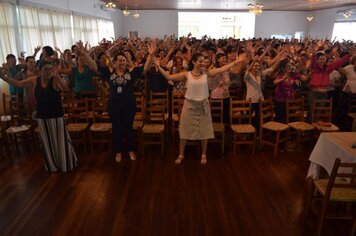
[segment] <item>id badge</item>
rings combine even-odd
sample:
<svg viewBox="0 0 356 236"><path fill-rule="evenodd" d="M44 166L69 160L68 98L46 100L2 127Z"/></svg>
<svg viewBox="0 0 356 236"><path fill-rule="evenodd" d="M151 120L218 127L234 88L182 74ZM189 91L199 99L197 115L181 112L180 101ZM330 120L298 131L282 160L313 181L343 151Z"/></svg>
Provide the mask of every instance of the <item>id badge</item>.
<svg viewBox="0 0 356 236"><path fill-rule="evenodd" d="M122 87L118 87L117 89L117 93L122 93Z"/></svg>

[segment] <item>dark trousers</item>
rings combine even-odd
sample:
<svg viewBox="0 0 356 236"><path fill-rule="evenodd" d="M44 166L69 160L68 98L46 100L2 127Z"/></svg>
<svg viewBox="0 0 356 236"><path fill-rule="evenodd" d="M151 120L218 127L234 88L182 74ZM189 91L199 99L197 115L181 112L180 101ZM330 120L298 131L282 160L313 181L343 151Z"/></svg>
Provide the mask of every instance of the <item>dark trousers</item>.
<svg viewBox="0 0 356 236"><path fill-rule="evenodd" d="M110 103L108 109L110 117L113 127L112 126L113 133L114 149L116 153L122 152L122 142L124 138L126 142L126 150L129 152L134 151L134 135L133 124L136 108L135 106L131 107L120 104Z"/></svg>
<svg viewBox="0 0 356 236"><path fill-rule="evenodd" d="M226 98L224 98L223 101L223 123L227 125L230 124L230 97Z"/></svg>
<svg viewBox="0 0 356 236"><path fill-rule="evenodd" d="M277 122L283 123L285 119L286 110L286 106L285 102L281 102L275 101L275 119L273 119Z"/></svg>
<svg viewBox="0 0 356 236"><path fill-rule="evenodd" d="M254 116L252 118L252 125L256 128L254 129L259 130L260 114L259 107L259 103L252 103L251 106L251 112L252 116L254 113Z"/></svg>

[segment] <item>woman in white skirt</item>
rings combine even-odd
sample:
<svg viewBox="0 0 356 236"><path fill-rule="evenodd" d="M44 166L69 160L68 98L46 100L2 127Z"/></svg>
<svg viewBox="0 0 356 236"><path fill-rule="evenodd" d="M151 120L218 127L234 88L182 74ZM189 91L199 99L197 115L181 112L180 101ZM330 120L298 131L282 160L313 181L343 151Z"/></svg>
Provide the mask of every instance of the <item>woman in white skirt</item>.
<svg viewBox="0 0 356 236"><path fill-rule="evenodd" d="M45 62L40 65L41 72L39 77L35 76L24 80L18 81L11 77L7 71L3 71L0 73L0 77L8 83L16 87L29 88L34 88L36 101L37 119L45 156L43 157L46 171L53 172L61 171L66 172L73 170L78 165L78 161L69 136L64 123L60 92L67 90L67 86L64 80L59 77L54 75L55 69L53 65L49 62Z"/></svg>
<svg viewBox="0 0 356 236"><path fill-rule="evenodd" d="M180 164L184 158L184 152L187 140L201 140L202 149L201 158L201 164L207 164L207 159L206 152L208 139L214 138L214 134L209 103L209 99L208 76L214 76L219 73L221 73L235 66L243 58L238 58L233 62L222 67L208 70L205 70L204 57L201 53L197 53L192 56L188 66L188 70L180 73L171 75L160 66L160 61L155 59L155 64L166 79L174 81L186 81L187 90L185 94L185 99L180 119L179 131L180 137L180 153L178 157L175 161L175 164Z"/></svg>

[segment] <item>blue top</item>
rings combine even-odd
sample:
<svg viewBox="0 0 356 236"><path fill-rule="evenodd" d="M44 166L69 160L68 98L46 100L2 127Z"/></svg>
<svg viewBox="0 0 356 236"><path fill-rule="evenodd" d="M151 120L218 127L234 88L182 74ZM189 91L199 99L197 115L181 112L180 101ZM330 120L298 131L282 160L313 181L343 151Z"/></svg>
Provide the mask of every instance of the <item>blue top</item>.
<svg viewBox="0 0 356 236"><path fill-rule="evenodd" d="M22 69L20 65L17 65L14 67L9 68L9 71L12 77L16 79L15 77L20 73ZM23 88L18 88L12 85L9 86L10 90L11 95L12 94L23 93Z"/></svg>
<svg viewBox="0 0 356 236"><path fill-rule="evenodd" d="M84 70L81 74L78 70L78 67L74 67L72 70L75 81L75 85L74 90L76 93L80 93L82 91L95 91L95 87L93 81L93 77L95 76L95 72L86 65L84 66Z"/></svg>

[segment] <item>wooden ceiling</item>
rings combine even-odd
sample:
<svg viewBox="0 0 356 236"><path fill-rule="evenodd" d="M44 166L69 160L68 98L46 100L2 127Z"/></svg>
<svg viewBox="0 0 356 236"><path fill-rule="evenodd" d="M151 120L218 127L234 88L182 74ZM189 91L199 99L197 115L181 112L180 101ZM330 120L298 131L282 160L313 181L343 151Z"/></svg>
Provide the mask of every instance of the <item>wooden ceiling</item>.
<svg viewBox="0 0 356 236"><path fill-rule="evenodd" d="M233 11L241 10L247 10L249 9L247 5L251 3L254 4L258 3L263 4L263 10L288 11L304 11L326 9L347 6L356 5L356 0L261 0L257 1L247 0L101 0L104 2L112 1L117 5L119 9L124 9L127 4L128 9L149 10L220 10L235 10Z"/></svg>

